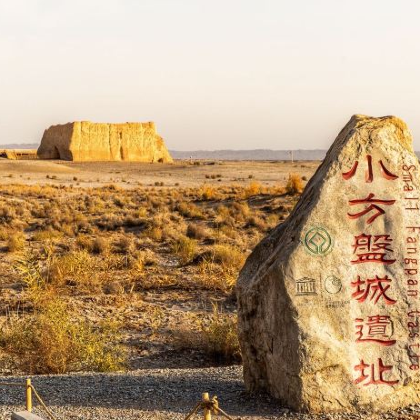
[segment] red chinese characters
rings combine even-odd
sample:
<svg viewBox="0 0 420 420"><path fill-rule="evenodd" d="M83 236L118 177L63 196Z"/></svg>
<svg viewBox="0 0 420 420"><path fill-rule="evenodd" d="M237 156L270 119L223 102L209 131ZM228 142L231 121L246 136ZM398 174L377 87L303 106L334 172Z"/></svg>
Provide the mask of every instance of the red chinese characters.
<svg viewBox="0 0 420 420"><path fill-rule="evenodd" d="M355 319L356 335L356 343L373 342L385 346L391 346L395 344L397 340L392 340L390 339L393 334L393 324L389 315L374 315L372 316L368 316L367 319L359 318Z"/></svg>
<svg viewBox="0 0 420 420"><path fill-rule="evenodd" d="M378 357L377 361L377 365L373 364L366 364L362 358L359 364L354 367L354 370L360 374L354 381L355 384L359 384L363 383L364 386L373 385L393 385L397 384L400 380L388 380L384 378L384 374L391 371L393 367L384 365L382 359Z"/></svg>
<svg viewBox="0 0 420 420"><path fill-rule="evenodd" d="M397 260L393 259L387 258L387 253L392 253L394 249L390 248L392 241L391 237L385 234L381 235L367 235L363 233L362 234L354 237L355 241L353 245L354 253L357 257L357 259L351 261L352 264L371 263L369 262L385 264L387 265L392 264Z"/></svg>
<svg viewBox="0 0 420 420"><path fill-rule="evenodd" d="M367 224L371 224L378 217L385 214L385 210L378 204L390 206L394 204L396 200L391 200L375 199L375 194L371 193L364 199L358 199L350 200L349 202L351 206L355 205L364 204L369 204L366 208L358 213L347 213L350 219L357 219L371 212L375 212L367 220Z"/></svg>
<svg viewBox="0 0 420 420"><path fill-rule="evenodd" d="M366 305L370 308L377 307L382 313L375 315L358 316L354 321L355 333L355 342L361 345L394 346L397 340L393 339L394 329L391 317L387 314L382 312L383 308L398 303L393 297L392 288L393 279L385 274L381 275L377 272L362 276L358 275L350 284L352 291L351 297L361 305ZM353 249L353 255L350 264L370 264L388 266L396 262L392 245L393 240L389 234L368 234L363 232L354 236ZM392 198L376 197L374 192L370 192L360 198L352 199L348 201L350 209L347 213L347 217L352 220L360 220L365 224L366 228L374 223L378 218L387 214L387 210L397 202ZM374 363L366 363L362 358L353 368L357 375L354 383L361 386L380 385L394 385L398 383L398 379L393 378L392 372L393 366L385 364L380 356ZM399 177L388 170L382 160L378 160L373 166L372 155L366 155L365 183L372 183L376 173L373 168L379 167L381 177L389 181L395 180ZM341 174L346 182L355 176L359 167L359 161L355 161L350 170ZM389 226L391 220L388 216L384 226Z"/></svg>
<svg viewBox="0 0 420 420"><path fill-rule="evenodd" d="M352 298L353 298L359 301L359 303L364 302L367 300L372 301L376 305L381 297L383 302L388 305L392 305L396 303L396 300L392 299L386 294L391 285L391 281L386 274L383 278L379 278L376 274L375 278L363 280L358 276L357 280L351 283L351 286L357 290L352 294Z"/></svg>
<svg viewBox="0 0 420 420"><path fill-rule="evenodd" d="M372 165L372 159L371 155L367 155L366 158L368 167L365 173L365 183L369 183L373 182L374 177ZM388 180L394 180L398 178L398 176L390 172L385 166L381 159L378 163L380 167L381 176ZM347 180L351 179L357 172L359 162L356 160L352 167L348 172L342 173L343 179Z"/></svg>

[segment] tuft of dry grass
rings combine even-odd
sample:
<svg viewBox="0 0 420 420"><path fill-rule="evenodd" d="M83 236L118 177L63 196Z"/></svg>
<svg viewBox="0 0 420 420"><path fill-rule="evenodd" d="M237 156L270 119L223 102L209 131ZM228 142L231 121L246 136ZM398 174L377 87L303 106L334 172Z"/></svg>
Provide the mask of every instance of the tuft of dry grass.
<svg viewBox="0 0 420 420"><path fill-rule="evenodd" d="M7 241L7 251L12 253L22 251L25 247L25 237L23 233L24 232L13 232L9 237Z"/></svg>
<svg viewBox="0 0 420 420"><path fill-rule="evenodd" d="M191 261L195 254L197 246L197 242L193 239L189 238L185 236L179 236L174 242L172 248L173 252L178 256L183 264L185 264Z"/></svg>
<svg viewBox="0 0 420 420"><path fill-rule="evenodd" d="M109 243L105 238L101 237L96 237L93 242L92 245L92 252L96 254L105 254L109 252L110 247Z"/></svg>
<svg viewBox="0 0 420 420"><path fill-rule="evenodd" d="M240 363L242 359L237 332L237 321L235 317L225 314L219 309L217 305L213 305L213 310L209 322L203 321L199 322L198 330L184 328L177 332L173 339L176 348L183 350L197 350L203 353L208 357L220 364L236 364Z"/></svg>
<svg viewBox="0 0 420 420"><path fill-rule="evenodd" d="M288 182L287 182L286 186L286 190L287 194L292 195L298 194L302 193L304 187L301 176L297 174L289 174Z"/></svg>
<svg viewBox="0 0 420 420"><path fill-rule="evenodd" d="M186 234L188 238L190 238L200 240L204 239L208 237L208 233L204 226L199 224L194 223L190 223L187 227L187 231Z"/></svg>
<svg viewBox="0 0 420 420"><path fill-rule="evenodd" d="M243 252L236 247L230 245L224 244L218 244L220 245L215 245L212 251L212 258L214 262L220 264L224 270L229 271L239 270L245 262L245 256Z"/></svg>
<svg viewBox="0 0 420 420"><path fill-rule="evenodd" d="M253 181L245 188L244 193L244 198L246 198L257 195L262 193L263 189L262 185L259 183L255 181Z"/></svg>

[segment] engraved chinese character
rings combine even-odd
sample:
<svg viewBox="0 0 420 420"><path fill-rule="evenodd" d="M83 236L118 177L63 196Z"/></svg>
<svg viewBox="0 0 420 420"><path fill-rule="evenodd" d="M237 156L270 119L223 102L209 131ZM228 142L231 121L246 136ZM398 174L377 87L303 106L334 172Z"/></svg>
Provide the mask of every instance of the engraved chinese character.
<svg viewBox="0 0 420 420"><path fill-rule="evenodd" d="M356 343L368 342L372 342L377 343L383 346L390 346L395 344L397 340L392 340L390 339L393 334L393 324L389 316L385 315L376 315L372 316L368 316L366 321L362 318L355 319L356 327Z"/></svg>
<svg viewBox="0 0 420 420"><path fill-rule="evenodd" d="M366 158L368 167L365 173L365 183L372 183L374 178L372 164L372 159L371 155L367 155ZM390 172L385 166L381 159L378 163L380 167L382 177L388 180L394 180L398 178L398 176ZM352 167L348 172L342 173L344 180L348 180L352 178L356 174L358 167L359 162L356 160Z"/></svg>
<svg viewBox="0 0 420 420"><path fill-rule="evenodd" d="M384 378L384 373L391 371L393 367L384 365L382 359L378 358L377 362L377 366L374 364L368 364L362 359L358 365L354 366L354 371L359 373L359 377L354 380L354 383L357 384L363 383L364 386L375 385L393 385L398 384L399 380L388 380ZM374 368L377 367L377 369Z"/></svg>
<svg viewBox="0 0 420 420"><path fill-rule="evenodd" d="M357 259L351 261L352 264L369 263L380 263L388 265L393 263L397 260L393 259L387 259L387 252L394 252L390 247L392 239L389 235L370 235L362 234L355 237L355 243L353 244L354 252L357 256Z"/></svg>
<svg viewBox="0 0 420 420"><path fill-rule="evenodd" d="M396 200L391 200L375 199L374 193L370 193L365 199L359 199L349 200L350 206L361 204L370 204L365 209L358 213L353 214L347 213L350 219L357 219L373 211L376 212L367 220L367 224L371 224L375 219L381 215L385 214L385 210L377 204L386 205L393 205Z"/></svg>
<svg viewBox="0 0 420 420"><path fill-rule="evenodd" d="M357 290L352 293L352 297L360 302L363 302L367 300L372 301L376 304L381 297L386 305L393 305L397 301L389 297L386 293L390 287L391 279L386 276L382 278L376 276L372 279L361 280L360 276L358 276L356 281L351 282L351 286Z"/></svg>

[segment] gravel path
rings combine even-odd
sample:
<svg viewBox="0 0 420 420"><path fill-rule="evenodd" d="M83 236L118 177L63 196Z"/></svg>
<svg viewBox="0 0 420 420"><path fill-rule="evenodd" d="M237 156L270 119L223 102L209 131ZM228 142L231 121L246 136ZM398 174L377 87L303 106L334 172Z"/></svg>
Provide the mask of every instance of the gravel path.
<svg viewBox="0 0 420 420"><path fill-rule="evenodd" d="M209 392L211 396L217 395L221 407L234 418L251 419L272 419L276 418L293 420L350 419L411 419L420 418L420 405L397 413L389 413L378 416L364 413L341 415L327 415L315 416L292 413L265 395L249 396L245 391L242 379L242 367L230 367L199 369L144 369L122 374L79 374L33 377L32 382L47 404L53 411L58 419L132 420L137 419L183 419L191 408L199 401L202 392ZM10 419L10 412L24 409L24 389L0 387L0 419ZM24 381L24 377L1 377L0 382L13 381ZM42 415L36 408L34 411Z"/></svg>

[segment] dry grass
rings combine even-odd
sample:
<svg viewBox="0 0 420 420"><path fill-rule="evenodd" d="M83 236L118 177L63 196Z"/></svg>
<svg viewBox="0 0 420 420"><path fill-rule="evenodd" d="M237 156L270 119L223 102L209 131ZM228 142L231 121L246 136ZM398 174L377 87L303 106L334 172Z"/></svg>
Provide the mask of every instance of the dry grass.
<svg viewBox="0 0 420 420"><path fill-rule="evenodd" d="M287 183L286 186L286 192L291 195L293 195L302 193L304 186L303 181L301 176L297 174L289 174L289 178Z"/></svg>
<svg viewBox="0 0 420 420"><path fill-rule="evenodd" d="M10 252L16 252L21 251L24 249L25 245L25 237L23 233L22 232L18 232L16 233L12 233L7 240L7 251Z"/></svg>
<svg viewBox="0 0 420 420"><path fill-rule="evenodd" d="M173 338L174 344L179 350L197 350L214 359L220 364L225 364L240 363L241 359L241 355L237 331L237 323L236 318L223 313L217 305L213 305L213 311L209 320L201 321L196 322L196 328L184 328L178 331Z"/></svg>
<svg viewBox="0 0 420 420"><path fill-rule="evenodd" d="M111 327L99 328L107 318L117 319L129 339L124 344L130 349L137 341L148 342L153 339L170 346L168 337L169 323L180 324L182 315L191 311L172 311L172 306L192 302L195 312L203 314L202 303L214 298L221 302L230 296L240 270L251 249L281 220L286 219L298 197L285 194L284 186L265 186L247 179L246 185L220 185L207 184L192 188L143 187L139 186L129 190L112 184L99 188L62 187L58 186L0 185L0 263L2 258L5 281L23 286L22 294L12 294L0 308L5 314L12 306L29 308L25 313L18 312L11 318L2 317L2 349L21 370L29 361L23 354L33 355L37 352L41 355L27 370L35 372L58 372L83 368L104 370L116 368L105 349L95 348L99 361L86 354L94 339L101 343L108 332L110 343L114 333ZM238 356L234 316L218 310L199 327L199 341L202 351L222 360L237 360ZM39 303L48 294L58 306L40 310ZM94 323L84 324L82 330L73 330L72 324L87 315ZM32 330L40 328L50 331L48 337ZM145 302L156 294L155 304ZM62 329L57 328L62 321Z"/></svg>
<svg viewBox="0 0 420 420"><path fill-rule="evenodd" d="M185 264L192 260L194 256L196 251L197 245L196 241L185 236L180 236L173 244L173 252L179 257L181 262Z"/></svg>
<svg viewBox="0 0 420 420"><path fill-rule="evenodd" d="M121 369L125 361L124 351L118 344L118 325L110 323L104 324L95 328L81 319L73 319L69 313L67 306L58 298L50 294L46 296L31 315L18 316L14 315L9 317L2 329L0 345L5 354L6 364L23 372L31 374L58 373L81 370L112 371Z"/></svg>

